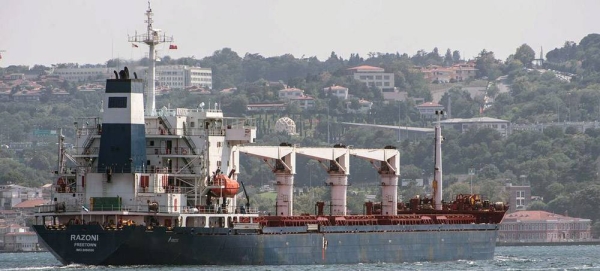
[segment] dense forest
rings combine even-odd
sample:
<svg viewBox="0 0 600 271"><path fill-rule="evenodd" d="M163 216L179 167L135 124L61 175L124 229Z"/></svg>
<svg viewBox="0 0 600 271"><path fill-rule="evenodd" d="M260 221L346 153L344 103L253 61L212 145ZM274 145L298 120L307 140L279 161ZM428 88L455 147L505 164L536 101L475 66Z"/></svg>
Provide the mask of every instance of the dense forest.
<svg viewBox="0 0 600 271"><path fill-rule="evenodd" d="M213 68L213 95L192 95L182 89L157 97L157 107L195 107L201 102L218 101L226 115L255 117L257 121L259 144L295 143L304 146L325 146L328 140L366 148L393 145L401 150L401 179L431 178L433 163L432 139L403 139L400 143L394 131L354 128L339 125L340 121L394 125L431 126L430 122L422 120L411 99L404 102L386 102L377 88L370 88L348 76L347 69L359 65L379 66L394 74L396 87L411 97L432 101L431 86L415 66L439 65L446 66L464 61L458 51L447 50L441 54L436 47L430 52L422 50L411 56L405 53L372 53L364 57L354 53L347 60L333 53L324 62L315 57L299 58L289 55L269 57L249 53L242 56L226 47L203 59L163 57L159 65L182 64ZM473 178L473 190L492 200L506 199L502 189L507 183L532 185L532 194L543 199L532 203L530 208L598 220L600 216L595 207L600 205L600 129L588 129L583 133L572 127L550 126L542 131L516 131L506 138L489 128L461 134L452 130L443 130L445 138L443 148L446 197L470 191L469 182L464 182L468 168L475 168L476 174ZM577 43L570 41L546 54L543 67L535 67L531 62L537 58L533 49L526 44L517 47L514 54L503 60L497 59L492 51L482 50L473 61L477 69L477 79L490 83L486 95L494 98L494 104L483 112L484 116L508 120L515 124L578 122L597 122L600 117L600 34L590 34ZM64 82L62 86L72 94L67 101L53 101L46 99L36 103L0 102L0 142L28 141L34 129L63 129L68 138L73 138L73 123L77 117L90 117L99 115L101 93L78 93L74 84ZM35 186L49 182L56 163L56 141L48 138L32 138L37 143L33 149L18 151L0 148L0 184L11 183ZM304 111L293 105L288 106L285 112L253 114L244 111L248 103L279 101L277 93L282 84L299 88L317 99L316 108ZM480 116L480 109L484 104L482 97L474 97L462 88L470 82L453 83L439 102L445 105L451 100L453 116L464 118ZM374 101L373 109L366 114L347 113L345 101L325 96L322 89L333 84L347 86L354 97L350 106L356 106L358 98ZM258 186L272 179L271 172L257 159L245 159L242 170L248 184ZM299 168L295 183L300 186L321 186L326 175L309 161L298 161ZM358 186L374 182L378 176L367 162L352 161L350 183ZM299 135L291 136L274 132L275 120L286 115L296 121ZM105 65L146 65L149 59L134 61L111 59ZM0 75L30 69L23 66L0 67ZM495 85L498 78L511 87L510 91L501 93ZM410 187L400 192L407 197L414 193L424 193L418 188ZM219 94L218 89L236 87L235 94ZM561 80L559 74L572 74L571 80ZM36 70L49 68L36 65Z"/></svg>

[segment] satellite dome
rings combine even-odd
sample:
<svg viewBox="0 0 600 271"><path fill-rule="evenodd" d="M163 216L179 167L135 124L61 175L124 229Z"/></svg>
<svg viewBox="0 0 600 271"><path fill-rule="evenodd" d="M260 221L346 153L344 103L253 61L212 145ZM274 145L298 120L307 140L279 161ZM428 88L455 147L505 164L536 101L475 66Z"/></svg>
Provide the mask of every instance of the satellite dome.
<svg viewBox="0 0 600 271"><path fill-rule="evenodd" d="M278 119L275 125L275 130L278 132L284 132L290 135L296 134L296 125L294 121L288 117L283 117L279 119Z"/></svg>

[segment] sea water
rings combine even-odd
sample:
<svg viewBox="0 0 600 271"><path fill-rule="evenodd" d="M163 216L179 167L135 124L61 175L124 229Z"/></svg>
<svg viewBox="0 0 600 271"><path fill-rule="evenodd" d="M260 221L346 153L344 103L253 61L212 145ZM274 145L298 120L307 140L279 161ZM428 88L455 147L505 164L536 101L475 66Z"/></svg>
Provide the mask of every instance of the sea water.
<svg viewBox="0 0 600 271"><path fill-rule="evenodd" d="M91 266L71 265L63 266L49 253L0 253L0 270L130 270L208 270L231 271L256 270L273 271L286 270L291 271L368 270L494 270L600 270L600 245L584 245L580 246L534 246L512 247L497 247L493 260L477 261L463 260L448 262L387 263L342 265L268 266L117 266Z"/></svg>

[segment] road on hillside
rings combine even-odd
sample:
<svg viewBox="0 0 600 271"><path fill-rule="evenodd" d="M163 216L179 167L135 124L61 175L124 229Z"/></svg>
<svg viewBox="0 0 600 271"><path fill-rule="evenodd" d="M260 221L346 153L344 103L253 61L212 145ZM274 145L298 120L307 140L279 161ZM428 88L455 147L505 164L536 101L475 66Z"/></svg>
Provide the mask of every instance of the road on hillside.
<svg viewBox="0 0 600 271"><path fill-rule="evenodd" d="M507 75L497 78L496 83L497 88L498 86L499 92L500 93L506 93L510 91L510 87L506 84L507 82Z"/></svg>

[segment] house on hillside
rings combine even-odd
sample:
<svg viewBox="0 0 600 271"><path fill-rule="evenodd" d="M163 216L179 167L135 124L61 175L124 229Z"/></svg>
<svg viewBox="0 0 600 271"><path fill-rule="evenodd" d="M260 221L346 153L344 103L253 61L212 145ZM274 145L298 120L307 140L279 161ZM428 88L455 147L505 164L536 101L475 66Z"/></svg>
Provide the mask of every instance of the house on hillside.
<svg viewBox="0 0 600 271"><path fill-rule="evenodd" d="M335 96L339 98L341 100L346 100L348 99L348 95L349 89L345 87L341 86L333 85L332 86L323 88L323 90L326 96Z"/></svg>
<svg viewBox="0 0 600 271"><path fill-rule="evenodd" d="M394 74L392 73L386 73L383 68L365 65L354 67L348 69L355 80L361 81L370 87L375 87L379 88L383 92L394 92L395 90L394 85L395 87Z"/></svg>

